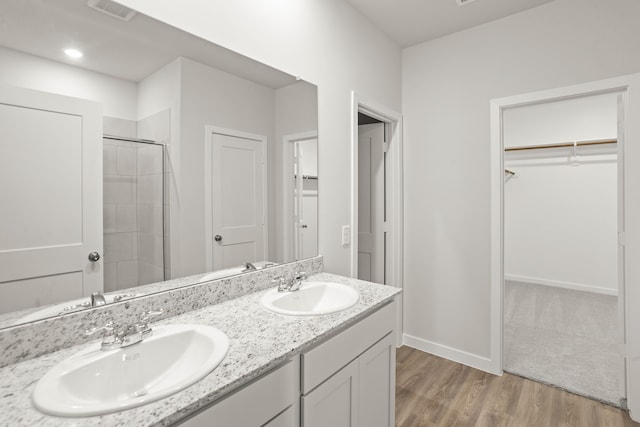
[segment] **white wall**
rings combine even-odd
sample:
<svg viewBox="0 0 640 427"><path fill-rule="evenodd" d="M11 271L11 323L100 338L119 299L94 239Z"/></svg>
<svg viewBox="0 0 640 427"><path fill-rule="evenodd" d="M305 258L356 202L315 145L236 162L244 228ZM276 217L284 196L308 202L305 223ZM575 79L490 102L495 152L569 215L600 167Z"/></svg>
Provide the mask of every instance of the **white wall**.
<svg viewBox="0 0 640 427"><path fill-rule="evenodd" d="M574 149L568 148L505 152L505 167L517 173L507 180L504 187L504 267L505 279L616 295L618 286L617 201L617 147L613 145L578 147L580 166L571 166L569 161ZM506 109L503 114L503 139L506 147L617 138L617 94L607 94Z"/></svg>
<svg viewBox="0 0 640 427"><path fill-rule="evenodd" d="M0 84L17 86L79 98L97 101L103 105L103 115L131 120L136 120L136 83L116 78L38 57L2 47L0 49Z"/></svg>
<svg viewBox="0 0 640 427"><path fill-rule="evenodd" d="M403 107L405 131L405 312L404 323L405 333L414 337L414 344L482 368L488 368L490 353L490 155L489 99L596 80L640 71L640 27L636 22L640 12L640 3L635 0L558 0L529 11L406 49L403 54Z"/></svg>
<svg viewBox="0 0 640 427"><path fill-rule="evenodd" d="M273 150L274 141L274 90L182 57L181 62L181 103L180 160L181 178L179 198L180 222L178 233L180 237L179 250L181 258L180 270L173 274L177 277L204 272L205 268L205 199L204 167L205 139L204 128L209 125L266 136L268 141L268 152ZM268 170L269 188L273 190L273 172ZM275 236L275 229L269 229L269 236ZM271 210L268 216L276 216Z"/></svg>
<svg viewBox="0 0 640 427"><path fill-rule="evenodd" d="M320 185L320 200L319 213L320 233L319 248L329 272L349 275L349 248L341 245L341 226L350 222L350 146L351 94L352 90L396 110L401 110L401 50L382 33L343 0L277 0L266 2L247 0L226 1L220 0L192 0L177 2L170 0L122 0L121 3L225 47L317 85L319 104L319 158L320 170L325 167L332 171L324 175Z"/></svg>

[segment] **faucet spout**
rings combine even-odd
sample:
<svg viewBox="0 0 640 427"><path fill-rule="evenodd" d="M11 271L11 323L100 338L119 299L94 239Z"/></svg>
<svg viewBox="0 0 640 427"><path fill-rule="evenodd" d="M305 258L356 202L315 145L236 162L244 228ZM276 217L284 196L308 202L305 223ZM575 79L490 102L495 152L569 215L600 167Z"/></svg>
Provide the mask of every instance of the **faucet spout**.
<svg viewBox="0 0 640 427"><path fill-rule="evenodd" d="M245 270L244 268L243 272L251 271L255 271L257 270L256 266L252 263L250 262L246 262L244 266L245 266Z"/></svg>
<svg viewBox="0 0 640 427"><path fill-rule="evenodd" d="M95 307L104 305L107 303L103 294L99 292L95 292L91 294L91 307Z"/></svg>

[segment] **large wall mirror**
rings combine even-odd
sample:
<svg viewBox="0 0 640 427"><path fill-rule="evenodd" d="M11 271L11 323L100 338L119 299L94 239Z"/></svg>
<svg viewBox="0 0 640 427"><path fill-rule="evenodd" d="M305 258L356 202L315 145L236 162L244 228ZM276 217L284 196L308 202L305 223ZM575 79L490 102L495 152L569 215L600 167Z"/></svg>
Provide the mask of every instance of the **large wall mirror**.
<svg viewBox="0 0 640 427"><path fill-rule="evenodd" d="M317 163L317 89L313 85L106 0L3 0L0 9L0 310L0 328L135 297L195 281L209 280L317 255L318 168Z"/></svg>

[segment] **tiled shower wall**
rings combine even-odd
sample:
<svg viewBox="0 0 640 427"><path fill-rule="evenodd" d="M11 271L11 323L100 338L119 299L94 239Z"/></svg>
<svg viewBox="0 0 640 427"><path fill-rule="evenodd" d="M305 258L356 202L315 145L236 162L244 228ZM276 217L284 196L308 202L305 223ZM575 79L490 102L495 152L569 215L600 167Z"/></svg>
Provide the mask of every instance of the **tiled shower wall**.
<svg viewBox="0 0 640 427"><path fill-rule="evenodd" d="M170 199L172 179L170 159L168 155L168 149L171 139L171 112L169 108L153 115L137 121L137 132L138 138L152 140L163 145L165 149L164 153L164 174L163 178L164 204L162 207L162 213L164 217L163 243L164 261L163 265L165 281L172 278L171 272L170 231ZM155 228L153 233L156 236L153 240L157 241L160 230ZM153 270L157 272L157 267L163 264L158 264L157 261L153 263ZM155 219L161 213L156 207L154 211Z"/></svg>
<svg viewBox="0 0 640 427"><path fill-rule="evenodd" d="M105 139L104 145L104 291L109 292L164 280L164 252L163 225L164 221L163 160L163 146ZM136 138L138 122L105 117L104 124L105 134ZM158 126L160 122L156 119L152 125Z"/></svg>

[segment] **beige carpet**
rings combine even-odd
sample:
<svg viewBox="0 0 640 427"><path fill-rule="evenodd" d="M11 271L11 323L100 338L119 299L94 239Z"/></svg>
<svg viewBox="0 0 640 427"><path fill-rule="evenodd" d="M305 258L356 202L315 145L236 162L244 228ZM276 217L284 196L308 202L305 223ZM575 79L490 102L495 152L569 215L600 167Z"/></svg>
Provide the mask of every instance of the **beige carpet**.
<svg viewBox="0 0 640 427"><path fill-rule="evenodd" d="M618 331L617 297L531 284L507 281L505 285L504 314L504 370L508 372L568 390L575 393L618 406L624 406L622 390L623 358L617 353Z"/></svg>

